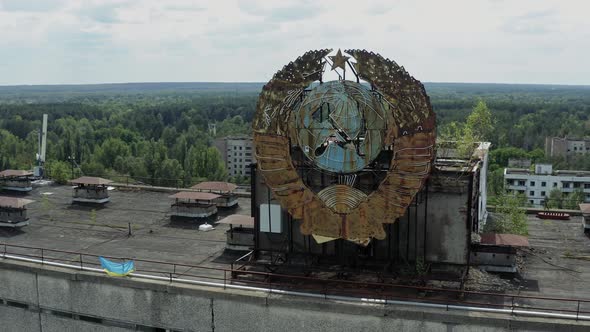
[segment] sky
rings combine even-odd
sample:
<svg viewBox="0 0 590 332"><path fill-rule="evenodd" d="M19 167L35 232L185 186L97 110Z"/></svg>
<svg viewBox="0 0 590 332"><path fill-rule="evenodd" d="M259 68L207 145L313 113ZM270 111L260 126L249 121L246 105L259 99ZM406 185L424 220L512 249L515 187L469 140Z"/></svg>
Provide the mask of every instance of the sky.
<svg viewBox="0 0 590 332"><path fill-rule="evenodd" d="M371 50L397 62L418 79L425 82L473 82L561 84L590 84L590 2L583 0L448 0L444 1L394 0L385 1L317 0L84 0L0 0L0 85L116 83L133 82L266 82L283 66L308 50L330 48Z"/></svg>

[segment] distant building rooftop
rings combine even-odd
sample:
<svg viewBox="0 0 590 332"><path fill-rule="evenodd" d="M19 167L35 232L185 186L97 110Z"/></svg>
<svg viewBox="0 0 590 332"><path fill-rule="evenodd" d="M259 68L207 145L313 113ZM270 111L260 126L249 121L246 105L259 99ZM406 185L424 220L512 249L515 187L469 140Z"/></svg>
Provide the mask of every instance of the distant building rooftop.
<svg viewBox="0 0 590 332"><path fill-rule="evenodd" d="M552 175L559 176L557 175L566 176L577 176L581 177L586 176L590 176L590 171L572 170L556 170L551 173L553 174L543 174L535 173L535 172L528 169L516 168L506 168L505 171L506 174L518 174L527 175L531 174L542 175Z"/></svg>
<svg viewBox="0 0 590 332"><path fill-rule="evenodd" d="M84 176L77 179L76 179L69 181L73 184L90 185L106 185L112 183L113 181L106 179L98 177L92 177Z"/></svg>
<svg viewBox="0 0 590 332"><path fill-rule="evenodd" d="M505 246L516 247L529 247L529 243L527 237L518 235L510 234L485 233L481 235L480 244L485 245Z"/></svg>
<svg viewBox="0 0 590 332"><path fill-rule="evenodd" d="M207 201L211 201L222 196L219 195L211 193L199 192L194 192L182 191L168 197L171 197L169 198L179 199Z"/></svg>
<svg viewBox="0 0 590 332"><path fill-rule="evenodd" d="M22 177L27 176L32 176L34 172L22 170L15 170L9 169L0 172L0 178Z"/></svg>
<svg viewBox="0 0 590 332"><path fill-rule="evenodd" d="M21 209L25 207L27 205L34 202L35 201L27 199L12 197L0 196L0 207L5 208L12 208Z"/></svg>
<svg viewBox="0 0 590 332"><path fill-rule="evenodd" d="M208 181L206 182L202 182L198 184L191 187L191 189L193 189L203 191L208 191L226 193L232 192L237 189L238 186L232 183L226 182L212 181Z"/></svg>
<svg viewBox="0 0 590 332"><path fill-rule="evenodd" d="M221 224L225 224L238 225L245 227L254 227L254 218L249 216L235 214L227 217L218 222Z"/></svg>

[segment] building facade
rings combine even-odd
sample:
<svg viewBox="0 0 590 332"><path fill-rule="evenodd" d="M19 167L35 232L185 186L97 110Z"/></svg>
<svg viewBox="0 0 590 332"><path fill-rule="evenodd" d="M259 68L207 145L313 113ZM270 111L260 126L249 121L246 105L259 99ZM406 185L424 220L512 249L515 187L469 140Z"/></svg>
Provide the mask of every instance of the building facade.
<svg viewBox="0 0 590 332"><path fill-rule="evenodd" d="M590 139L581 139L553 137L546 137L545 144L545 156L550 157L564 157L577 154L583 154L590 153Z"/></svg>
<svg viewBox="0 0 590 332"><path fill-rule="evenodd" d="M301 220L295 219L284 209L280 206L274 194L269 190L259 172L255 169L252 193L252 211L255 222L255 252L266 253L284 254L288 257L316 257L323 264L342 264L346 266L401 266L409 262L424 261L450 273L460 271L469 263L470 247L472 233L478 233L483 229L487 216L486 194L487 190L487 171L489 143L480 143L471 159L465 159L437 157L425 186L414 198L403 216L384 226L386 238L381 240L372 239L366 247L340 238L322 242L312 235L304 235L301 231ZM326 179L320 175L310 180L307 184L321 188L326 187Z"/></svg>
<svg viewBox="0 0 590 332"><path fill-rule="evenodd" d="M527 169L523 169L505 168L504 175L505 188L514 193L520 193L525 194L530 204L534 207L541 207L545 206L546 200L549 195L550 191L556 188L560 190L565 197L577 190L582 190L584 193L585 202L590 202L590 172L586 171L557 170L553 171L551 164L536 164L534 173Z"/></svg>
<svg viewBox="0 0 590 332"><path fill-rule="evenodd" d="M214 145L219 151L222 157L229 176L236 176L251 177L250 164L255 163L255 155L252 141L252 137L244 136L229 136L231 137L220 138L215 140Z"/></svg>

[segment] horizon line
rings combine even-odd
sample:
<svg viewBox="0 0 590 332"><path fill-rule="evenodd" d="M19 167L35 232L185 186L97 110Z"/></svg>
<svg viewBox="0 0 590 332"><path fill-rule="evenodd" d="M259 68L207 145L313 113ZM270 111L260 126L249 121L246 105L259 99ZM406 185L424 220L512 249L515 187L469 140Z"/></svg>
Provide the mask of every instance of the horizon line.
<svg viewBox="0 0 590 332"><path fill-rule="evenodd" d="M89 83L53 83L31 84L0 84L0 88L21 87L48 87L71 86L90 86L113 85L151 84L230 84L259 84L264 85L269 81L134 81L129 82L111 82ZM590 84L551 83L520 83L498 82L472 82L450 81L419 81L424 84L468 84L479 85L483 84L496 85L523 85L546 86L558 86L581 87L590 87Z"/></svg>

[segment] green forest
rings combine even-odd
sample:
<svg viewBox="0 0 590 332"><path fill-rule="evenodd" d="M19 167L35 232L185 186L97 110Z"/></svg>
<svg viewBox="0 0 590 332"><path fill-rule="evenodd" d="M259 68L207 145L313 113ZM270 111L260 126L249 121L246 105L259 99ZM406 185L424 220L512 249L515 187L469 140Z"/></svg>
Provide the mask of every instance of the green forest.
<svg viewBox="0 0 590 332"><path fill-rule="evenodd" d="M127 177L148 184L188 186L205 179L218 180L228 179L220 154L212 146L213 139L236 134L250 134L250 127L261 83L138 83L125 84L0 87L0 169L31 169L35 164L39 131L43 113L49 114L47 153L47 168L53 178L63 181L81 174L108 177L116 180ZM590 169L590 156L561 160L548 160L543 153L545 136L590 136L590 86L425 83L426 88L437 116L438 134L442 138L464 133L469 126L468 116L482 103L489 110L491 117L487 132L470 132L478 137L492 142L490 173L492 193L501 191L501 170L511 157L528 157L535 161L549 161L554 163L556 168ZM217 123L216 136L208 131L208 123ZM229 179L240 183L245 179Z"/></svg>

